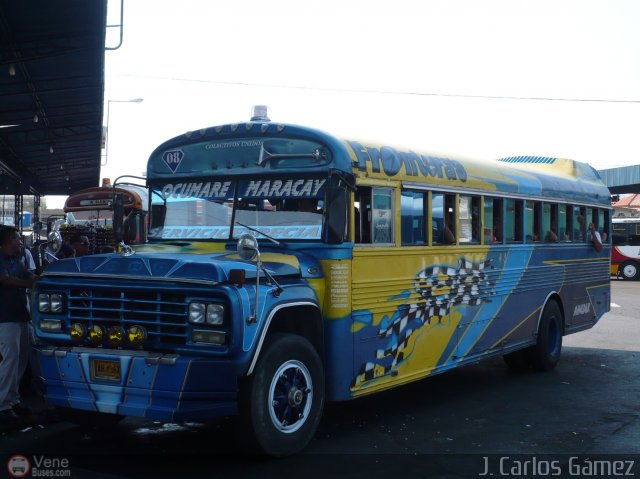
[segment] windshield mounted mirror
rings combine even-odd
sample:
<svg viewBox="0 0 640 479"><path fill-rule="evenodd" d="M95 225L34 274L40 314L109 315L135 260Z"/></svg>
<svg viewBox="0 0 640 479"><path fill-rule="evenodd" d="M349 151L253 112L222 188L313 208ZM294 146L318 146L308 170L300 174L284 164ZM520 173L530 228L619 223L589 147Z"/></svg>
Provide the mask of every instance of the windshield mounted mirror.
<svg viewBox="0 0 640 479"><path fill-rule="evenodd" d="M239 237L237 246L237 250L239 255L243 260L247 261L251 261L257 256L258 252L258 244L257 240L253 235L249 234L244 234Z"/></svg>
<svg viewBox="0 0 640 479"><path fill-rule="evenodd" d="M55 255L60 251L63 241L61 234L58 230L54 230L49 233L47 239L47 249L50 254Z"/></svg>

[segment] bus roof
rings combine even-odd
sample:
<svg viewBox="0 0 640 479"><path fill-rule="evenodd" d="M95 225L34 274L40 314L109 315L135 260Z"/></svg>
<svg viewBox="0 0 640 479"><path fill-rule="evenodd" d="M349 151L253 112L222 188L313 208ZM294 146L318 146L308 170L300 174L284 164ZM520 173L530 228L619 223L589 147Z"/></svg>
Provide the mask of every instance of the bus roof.
<svg viewBox="0 0 640 479"><path fill-rule="evenodd" d="M610 193L595 170L587 164L567 159L547 157L518 156L495 161L480 161L429 154L410 149L362 141L343 140L318 130L306 127L268 122L248 122L216 126L187 133L166 141L155 149L148 160L147 181L177 180L196 177L215 178L242 176L249 177L272 175L326 174L332 169L354 176L358 181L395 180L410 188L461 190L465 192L553 199L610 207Z"/></svg>

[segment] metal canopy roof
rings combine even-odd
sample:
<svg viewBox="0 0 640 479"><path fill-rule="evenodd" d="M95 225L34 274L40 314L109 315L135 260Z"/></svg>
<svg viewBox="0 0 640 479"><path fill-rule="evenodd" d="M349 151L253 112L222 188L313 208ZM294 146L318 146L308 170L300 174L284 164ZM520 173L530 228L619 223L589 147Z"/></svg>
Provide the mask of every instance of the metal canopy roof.
<svg viewBox="0 0 640 479"><path fill-rule="evenodd" d="M98 185L101 149L104 84L104 56L106 21L106 0L32 0L28 1L0 0L0 194L18 194L63 195L79 189Z"/></svg>

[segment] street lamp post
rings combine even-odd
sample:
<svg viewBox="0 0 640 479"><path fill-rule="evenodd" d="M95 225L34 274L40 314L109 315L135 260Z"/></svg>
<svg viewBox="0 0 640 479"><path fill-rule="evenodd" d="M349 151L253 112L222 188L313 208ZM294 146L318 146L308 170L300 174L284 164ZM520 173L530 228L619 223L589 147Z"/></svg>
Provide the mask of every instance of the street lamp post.
<svg viewBox="0 0 640 479"><path fill-rule="evenodd" d="M124 100L108 100L107 104L106 127L106 131L107 137L105 143L105 158L104 162L99 166L106 166L108 161L109 132L110 103L141 103L143 100L143 98L134 98L136 99Z"/></svg>

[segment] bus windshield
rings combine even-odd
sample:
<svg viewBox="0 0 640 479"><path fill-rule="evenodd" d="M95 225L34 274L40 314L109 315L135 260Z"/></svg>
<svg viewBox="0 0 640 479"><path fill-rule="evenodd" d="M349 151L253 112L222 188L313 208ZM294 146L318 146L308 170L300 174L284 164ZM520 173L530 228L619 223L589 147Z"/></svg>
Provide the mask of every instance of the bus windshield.
<svg viewBox="0 0 640 479"><path fill-rule="evenodd" d="M100 210L95 210L75 211L66 213L69 224L78 225L112 226L113 211L109 209L102 209Z"/></svg>
<svg viewBox="0 0 640 479"><path fill-rule="evenodd" d="M257 238L269 237L282 240L320 240L323 224L324 189L325 179L274 179L219 182L201 182L152 185L152 225L149 235L149 240L225 240L236 238L245 233L253 233Z"/></svg>

